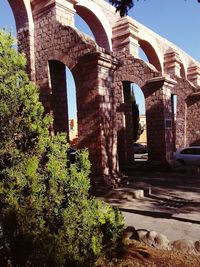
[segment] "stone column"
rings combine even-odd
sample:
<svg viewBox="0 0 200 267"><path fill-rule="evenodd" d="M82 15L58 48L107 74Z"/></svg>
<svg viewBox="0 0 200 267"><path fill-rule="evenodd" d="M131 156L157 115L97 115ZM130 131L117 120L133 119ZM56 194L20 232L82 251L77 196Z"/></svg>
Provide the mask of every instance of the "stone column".
<svg viewBox="0 0 200 267"><path fill-rule="evenodd" d="M124 143L124 149L123 153L124 158L122 162L121 163L125 165L129 165L133 164L134 159L133 142L133 106L131 98L131 83L126 81L123 83L124 105L123 103L122 108L123 106L124 117L125 121L123 122L125 123L124 128L124 134L123 136L121 132L121 140L118 140Z"/></svg>
<svg viewBox="0 0 200 267"><path fill-rule="evenodd" d="M114 98L114 72L118 63L112 56L97 52L83 56L79 61L79 62L72 71L75 79L77 94L77 103L79 146L81 148L88 148L92 165L93 180L94 184L105 183L114 186L117 182L115 176L118 170L117 159L117 134L115 121L116 113Z"/></svg>
<svg viewBox="0 0 200 267"><path fill-rule="evenodd" d="M18 48L19 52L23 52L25 54L26 58L26 71L31 81L35 82L35 57L34 38L34 30L30 28L26 27L26 28L19 29L17 33L18 44Z"/></svg>
<svg viewBox="0 0 200 267"><path fill-rule="evenodd" d="M31 1L34 21L35 47L36 63L35 61L36 69L36 82L40 90L40 98L47 113L53 113L54 117L54 132L68 132L68 109L67 105L66 82L65 66L62 62L62 56L58 60L55 52L53 57L49 50L57 50L58 55L65 46L65 44L61 45L64 42L62 37L59 36L59 26L74 26L74 15L75 11L73 6L76 0L45 0L41 1L35 0ZM48 62L51 57L55 60Z"/></svg>
<svg viewBox="0 0 200 267"><path fill-rule="evenodd" d="M74 24L74 16L75 12L74 5L76 2L76 0L54 0L48 1L50 0L45 0L41 1L33 0L32 5L33 15L36 20L38 20L40 16L45 17L46 16L47 20L47 21L53 18L56 21L64 25L72 26L73 28ZM45 15L48 13L51 15L47 16ZM45 25L44 22L43 25L40 26L42 27Z"/></svg>
<svg viewBox="0 0 200 267"><path fill-rule="evenodd" d="M181 66L180 67L181 62L179 56L176 52L172 51L173 52L167 52L164 56L164 72L168 74L173 77L173 76L180 77L181 77L181 72L180 74Z"/></svg>
<svg viewBox="0 0 200 267"><path fill-rule="evenodd" d="M174 142L172 122L173 122L172 106L171 95L171 90L176 82L173 80L163 77L155 78L148 81L144 87L144 92L146 104L147 135L148 143L149 160L153 160L158 161L165 162L171 159L173 154Z"/></svg>
<svg viewBox="0 0 200 267"><path fill-rule="evenodd" d="M138 41L138 30L137 26L133 24L134 23L127 18L129 17L125 17L125 18L119 20L113 28L113 36L112 40L113 44L113 51L117 51L116 52L120 51L127 50L127 52L135 57L138 57L139 46Z"/></svg>

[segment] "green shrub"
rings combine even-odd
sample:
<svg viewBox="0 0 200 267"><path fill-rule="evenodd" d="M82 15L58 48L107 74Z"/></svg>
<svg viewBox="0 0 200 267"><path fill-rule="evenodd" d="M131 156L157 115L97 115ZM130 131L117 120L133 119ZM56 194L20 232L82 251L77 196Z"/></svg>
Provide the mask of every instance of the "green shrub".
<svg viewBox="0 0 200 267"><path fill-rule="evenodd" d="M61 133L51 138L48 133L48 129L53 118L43 115L43 108L39 100L39 96L36 88L28 79L24 71L25 61L23 56L18 54L12 47L13 40L10 35L0 31L0 152L0 266L48 266L94 266L100 256L108 254L117 244L123 229L124 222L121 213L102 203L89 195L90 181L89 183L90 165L87 150L77 152L77 161L73 164L67 162L67 152L69 147L66 141L66 136Z"/></svg>

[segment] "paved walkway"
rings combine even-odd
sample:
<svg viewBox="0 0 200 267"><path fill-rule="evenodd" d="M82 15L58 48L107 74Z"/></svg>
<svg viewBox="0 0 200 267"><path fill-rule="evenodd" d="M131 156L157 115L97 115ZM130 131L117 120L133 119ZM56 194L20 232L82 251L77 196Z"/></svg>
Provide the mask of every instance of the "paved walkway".
<svg viewBox="0 0 200 267"><path fill-rule="evenodd" d="M170 241L185 238L195 241L200 239L200 175L194 175L163 172L153 172L149 173L145 172L135 172L128 175L128 183L122 187L103 194L102 199L117 207L122 211L127 225L131 225L138 229L144 229L153 230L165 234Z"/></svg>

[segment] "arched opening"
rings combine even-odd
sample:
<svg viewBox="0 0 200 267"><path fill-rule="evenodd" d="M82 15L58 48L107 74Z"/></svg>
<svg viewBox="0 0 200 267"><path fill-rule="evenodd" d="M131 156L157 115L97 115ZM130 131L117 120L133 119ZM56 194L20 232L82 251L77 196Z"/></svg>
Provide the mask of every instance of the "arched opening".
<svg viewBox="0 0 200 267"><path fill-rule="evenodd" d="M0 11L1 9L0 15L1 13L0 20L0 28L3 29L4 29L9 32L10 31L16 38L16 26L15 19L13 13L13 12L9 3L8 4L8 0L1 0L0 5Z"/></svg>
<svg viewBox="0 0 200 267"><path fill-rule="evenodd" d="M147 136L146 132L147 130L146 123L145 100L144 95L140 87L135 83L128 81L122 81L123 95L123 102L122 106L123 106L122 114L123 126L118 133L118 148L119 166L121 170L128 165L130 166L134 164L134 161L145 161L148 159L147 148Z"/></svg>
<svg viewBox="0 0 200 267"><path fill-rule="evenodd" d="M96 43L100 46L104 48L108 51L112 50L111 49L111 37L112 35L110 27L104 14L99 10L98 6L95 6L95 3L91 2L92 3L88 3L88 1L79 1L79 3L75 5L75 8L78 15L86 22L95 38Z"/></svg>
<svg viewBox="0 0 200 267"><path fill-rule="evenodd" d="M162 72L162 70L161 63L155 50L150 43L144 40L139 40L139 44L141 49L143 50L145 54L145 58L147 58L149 63L153 65L156 69L157 70L161 72ZM143 55L144 57L144 54Z"/></svg>
<svg viewBox="0 0 200 267"><path fill-rule="evenodd" d="M70 147L75 147L77 146L78 138L78 130L77 111L76 90L75 82L72 73L68 67L66 67L66 72L67 90L68 109L68 116L69 134Z"/></svg>
<svg viewBox="0 0 200 267"><path fill-rule="evenodd" d="M145 146L147 146L147 138L146 119L145 100L144 95L140 87L135 83L131 83L132 96L133 95L135 99L135 104L136 104L138 108L139 122L139 128L136 136L137 136L134 141L135 142L143 144ZM137 120L137 117L136 118Z"/></svg>
<svg viewBox="0 0 200 267"><path fill-rule="evenodd" d="M50 60L49 63L50 86L51 92L51 104L50 111L54 118L53 130L56 134L56 132L66 132L68 136L68 142L75 144L77 141L77 118L76 111L77 113L76 102L76 98L74 80L72 75L70 71L62 62L55 60Z"/></svg>
<svg viewBox="0 0 200 267"><path fill-rule="evenodd" d="M29 27L33 27L33 23L31 11L30 2L22 0L17 1L9 0L8 0L8 4L9 3L14 15L16 24L17 31L18 33L20 29L28 28Z"/></svg>
<svg viewBox="0 0 200 267"><path fill-rule="evenodd" d="M147 63L149 62L149 61L145 53L141 47L139 47L138 52L140 60L141 59Z"/></svg>
<svg viewBox="0 0 200 267"><path fill-rule="evenodd" d="M76 28L89 36L94 40L95 40L95 35L94 37L93 33L88 25L85 21L85 20L76 13L75 16L75 26Z"/></svg>

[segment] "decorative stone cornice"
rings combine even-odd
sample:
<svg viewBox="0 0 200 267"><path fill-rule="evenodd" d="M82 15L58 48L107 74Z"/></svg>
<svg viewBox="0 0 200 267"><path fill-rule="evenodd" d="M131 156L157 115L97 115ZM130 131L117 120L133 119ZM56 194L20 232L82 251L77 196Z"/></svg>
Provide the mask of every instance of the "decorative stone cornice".
<svg viewBox="0 0 200 267"><path fill-rule="evenodd" d="M170 78L170 77L163 76L161 77L157 77L150 79L146 82L146 85L158 83L162 84L166 83L173 86L178 82L175 80Z"/></svg>
<svg viewBox="0 0 200 267"><path fill-rule="evenodd" d="M179 55L176 51L170 51L166 53L165 52L164 59L164 69L165 73L166 73L173 76L181 77L180 71L181 69L181 61Z"/></svg>
<svg viewBox="0 0 200 267"><path fill-rule="evenodd" d="M39 0L35 0L31 2L32 7L33 11L33 16L38 15L42 14L42 13L47 11L53 7L59 8L68 13L72 13L73 14L76 12L74 8L74 3L75 5L77 1L75 0L42 0L44 1Z"/></svg>
<svg viewBox="0 0 200 267"><path fill-rule="evenodd" d="M194 85L199 86L200 86L200 67L195 65L188 67L188 72L187 79L193 83Z"/></svg>
<svg viewBox="0 0 200 267"><path fill-rule="evenodd" d="M139 46L138 41L138 28L137 26L133 24L133 22L126 17L124 18L119 20L113 28L113 35L112 39L113 43L113 51L116 51L120 50L124 48L128 49L129 53L135 56L138 56L138 50Z"/></svg>
<svg viewBox="0 0 200 267"><path fill-rule="evenodd" d="M93 53L87 54L79 58L79 61L80 63L83 62L87 65L88 64L90 65L92 63L99 65L103 67L111 69L115 69L119 66L121 65L121 61L111 55L100 52L95 52Z"/></svg>

